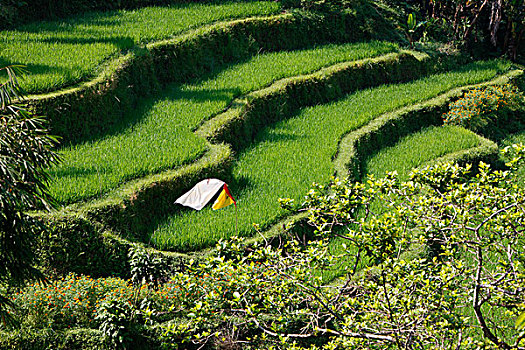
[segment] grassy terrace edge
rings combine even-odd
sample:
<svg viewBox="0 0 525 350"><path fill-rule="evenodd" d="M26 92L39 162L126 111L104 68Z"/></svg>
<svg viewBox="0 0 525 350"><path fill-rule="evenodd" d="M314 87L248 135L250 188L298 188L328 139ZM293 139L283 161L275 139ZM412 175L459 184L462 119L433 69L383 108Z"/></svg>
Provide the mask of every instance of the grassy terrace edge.
<svg viewBox="0 0 525 350"><path fill-rule="evenodd" d="M82 261L90 258L90 253L79 259L74 252L69 252L67 256L44 254L45 259L59 259L59 261L47 261L46 266L61 266L66 270L95 275L120 274L126 263L127 249L132 242L140 242L139 237L133 237L134 226L149 225L151 218L151 206L153 202L157 207L160 197L168 206L196 181L206 177L219 176L227 170L231 163L233 152L231 146L223 143L210 143L210 152L193 164L130 182L104 199L69 207L57 213L43 215L44 220L53 228L51 236L60 237L60 245L76 241L77 250L81 248L93 254L95 261ZM333 85L332 79L346 69L347 78L355 76L355 68L369 69L372 61L383 70L385 61L390 61L391 69L399 66L399 61L416 62L427 70L435 70L429 64L428 56L420 55L418 60L408 52L348 63L341 63L308 75L280 80L269 87L249 94L254 99L239 98L232 108L201 126L196 132L207 136L214 142L223 141L218 138L225 126L231 128L235 125L245 127L251 123L259 123L256 118L244 117L258 111L258 101L264 103L270 95L288 94L279 101L293 101L293 91L319 91L318 89L308 90L313 81L318 85ZM518 69L505 75L484 83L454 89L434 99L381 116L366 126L344 137L340 142L339 150L334 162L340 166L356 166L360 163L371 145L380 148L388 145L381 134L393 131L398 138L410 133L412 129L439 124L439 117L449 101L460 96L463 91L473 86L501 84L522 74ZM489 161L497 151L497 146L487 139L482 139L480 146L454 154L447 155L443 159L470 162L482 159ZM265 238L278 237L284 224L290 226L303 219L300 215L287 217L263 233ZM190 254L157 251L153 248L147 248L182 263L209 252L212 248ZM416 128L407 122L419 114L424 115ZM44 250L49 246L53 247L53 242L43 240ZM263 237L252 237L249 242L260 241ZM388 79L390 75L378 74L381 79ZM125 239L115 232L126 232ZM78 247L78 240L82 240L84 247ZM345 94L344 89L337 90L339 94ZM394 131L403 127L408 129L401 131Z"/></svg>
<svg viewBox="0 0 525 350"><path fill-rule="evenodd" d="M220 177L228 168L233 155L233 151L249 144L259 128L289 116L296 109L337 99L360 88L376 86L388 82L399 82L411 79L432 70L429 56L406 52L402 52L369 59L337 64L320 70L314 73L280 80L268 87L248 94L233 101L231 108L213 118L201 126L196 133L208 140L209 152L192 164L129 182L103 200L96 200L80 206L90 219L100 222L117 231L131 236L145 227L149 227L152 215L150 209L154 203L157 208L171 208L176 199L200 179L210 177Z"/></svg>
<svg viewBox="0 0 525 350"><path fill-rule="evenodd" d="M458 98L466 91L475 87L482 87L492 85L502 85L524 74L522 70L517 69L487 82L460 87L420 104L408 106L396 111L382 115L363 127L343 137L340 142L338 152L334 160L337 177L350 177L357 180L364 176L361 171L362 165L367 157L385 147L393 145L403 137L428 126L443 124L441 116L446 110L448 102ZM479 135L481 144L474 148L458 152L441 157L435 161L454 161L462 164L482 160L489 163L496 161L498 157L498 148L497 144Z"/></svg>
<svg viewBox="0 0 525 350"><path fill-rule="evenodd" d="M125 55L106 63L105 69L95 78L72 87L46 94L29 96L25 103L35 114L47 116L52 133L61 137L64 143L77 142L102 133L116 123L123 114L131 110L140 98L153 94L169 83L185 82L200 77L217 65L226 64L245 59L261 51L273 51L297 49L327 42L348 42L363 39L364 34L356 31L345 31L351 22L351 15L320 22L285 13L278 15L241 19L207 25L187 32L172 39L158 41L134 49Z"/></svg>

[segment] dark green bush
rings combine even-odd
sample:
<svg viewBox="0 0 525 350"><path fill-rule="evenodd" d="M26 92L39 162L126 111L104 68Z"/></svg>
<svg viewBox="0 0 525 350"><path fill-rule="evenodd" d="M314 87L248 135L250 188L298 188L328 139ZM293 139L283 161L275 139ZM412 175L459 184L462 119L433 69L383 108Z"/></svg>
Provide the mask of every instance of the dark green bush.
<svg viewBox="0 0 525 350"><path fill-rule="evenodd" d="M3 0L0 4L0 28L5 28L11 26L17 22L20 9L28 5L25 1L15 0Z"/></svg>
<svg viewBox="0 0 525 350"><path fill-rule="evenodd" d="M47 222L48 230L37 239L35 247L39 263L48 275L64 275L70 272L95 276L129 276L129 267L127 261L128 246L115 239L102 234L99 229L86 220L79 217L67 216L57 219L51 219Z"/></svg>
<svg viewBox="0 0 525 350"><path fill-rule="evenodd" d="M101 350L106 348L103 345L103 336L100 331L92 329L76 329L60 332L49 328L43 329L30 329L26 328L21 330L9 332L0 332L0 349L5 350L42 350L46 349L67 350Z"/></svg>

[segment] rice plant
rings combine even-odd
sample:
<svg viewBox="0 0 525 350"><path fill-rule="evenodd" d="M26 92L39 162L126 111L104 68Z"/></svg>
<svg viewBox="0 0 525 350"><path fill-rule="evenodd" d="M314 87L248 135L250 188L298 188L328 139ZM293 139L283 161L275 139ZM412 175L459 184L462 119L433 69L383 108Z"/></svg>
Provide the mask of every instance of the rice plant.
<svg viewBox="0 0 525 350"><path fill-rule="evenodd" d="M363 171L364 174L372 174L378 177L384 176L387 171L397 171L400 181L406 181L411 169L422 165L430 161L450 153L471 148L479 145L479 136L470 131L460 127L454 127L446 125L438 127L430 127L408 136L402 139L394 145L383 149L368 159L365 164Z"/></svg>
<svg viewBox="0 0 525 350"><path fill-rule="evenodd" d="M59 202L64 204L86 199L102 194L128 180L182 165L194 160L206 151L205 141L192 132L200 123L227 108L234 98L244 93L264 87L281 78L308 73L338 62L347 61L376 56L398 50L398 46L390 43L371 42L353 44L331 45L305 50L264 54L256 56L246 62L228 67L219 67L208 78L196 83L179 86L174 84L157 97L144 100L138 108L128 115L117 129L100 139L62 149L63 163L49 170L54 181L50 184L50 191Z"/></svg>
<svg viewBox="0 0 525 350"><path fill-rule="evenodd" d="M481 82L492 78L500 71L508 68L509 64L496 61L471 63L458 71L435 75L409 83L383 86L354 93L337 102L304 109L292 118L277 123L262 130L253 146L240 153L232 169L232 178L226 179L237 202L237 209L230 207L216 211L206 208L199 212L184 208L160 224L151 234L151 240L158 248L182 251L191 251L211 246L220 239L236 234L235 228L236 214L238 217L238 235L249 236L253 233L252 224L257 223L263 228L273 223L286 214L279 206L278 197L289 197L299 202L313 182L326 182L334 172L332 158L337 150L338 140L344 135L364 125L381 114L408 105L420 102L436 96L455 87Z"/></svg>
<svg viewBox="0 0 525 350"><path fill-rule="evenodd" d="M228 2L174 4L168 7L150 7L133 10L124 10L109 12L94 12L60 21L38 22L22 26L16 29L0 31L0 61L3 66L11 64L25 64L30 73L20 83L27 93L45 92L54 90L94 76L104 61L139 44L169 38L189 29L220 20L242 17L273 14L279 11L279 3L272 1L227 1Z"/></svg>

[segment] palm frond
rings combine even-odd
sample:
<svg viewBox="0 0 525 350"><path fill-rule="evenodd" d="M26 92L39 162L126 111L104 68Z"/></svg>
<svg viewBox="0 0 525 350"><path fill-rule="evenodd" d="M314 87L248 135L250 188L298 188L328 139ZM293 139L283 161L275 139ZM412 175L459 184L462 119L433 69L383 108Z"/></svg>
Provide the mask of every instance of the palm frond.
<svg viewBox="0 0 525 350"><path fill-rule="evenodd" d="M0 85L0 107L3 111L7 106L12 104L13 101L22 99L24 95L24 91L20 85L18 80L18 76L22 76L26 73L25 66L21 65L12 65L1 68L0 67L0 71L5 71L8 77L8 80Z"/></svg>

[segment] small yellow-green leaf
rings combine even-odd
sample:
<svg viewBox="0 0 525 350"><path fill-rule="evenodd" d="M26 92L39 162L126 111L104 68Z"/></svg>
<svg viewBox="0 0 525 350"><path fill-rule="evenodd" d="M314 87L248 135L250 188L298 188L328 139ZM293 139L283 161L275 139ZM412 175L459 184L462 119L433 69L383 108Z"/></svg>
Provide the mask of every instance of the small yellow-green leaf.
<svg viewBox="0 0 525 350"><path fill-rule="evenodd" d="M525 326L525 312L522 312L518 318L517 318L515 326L516 326L516 329L520 330L524 328Z"/></svg>

